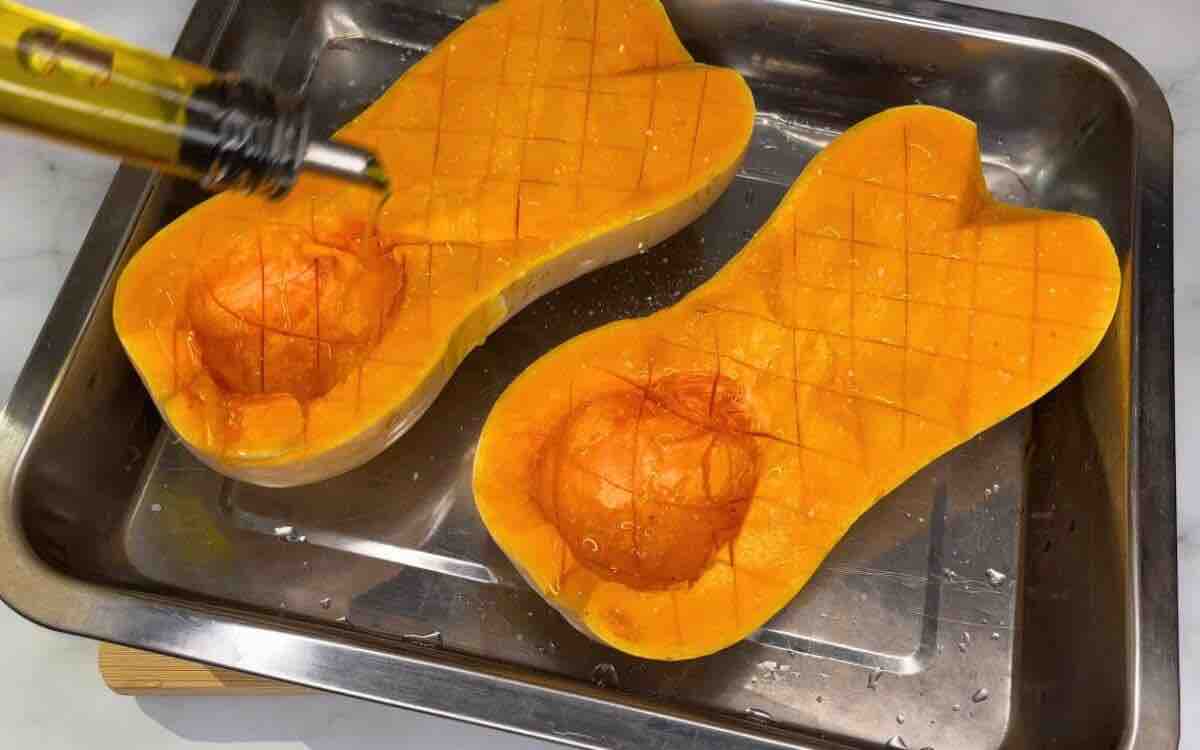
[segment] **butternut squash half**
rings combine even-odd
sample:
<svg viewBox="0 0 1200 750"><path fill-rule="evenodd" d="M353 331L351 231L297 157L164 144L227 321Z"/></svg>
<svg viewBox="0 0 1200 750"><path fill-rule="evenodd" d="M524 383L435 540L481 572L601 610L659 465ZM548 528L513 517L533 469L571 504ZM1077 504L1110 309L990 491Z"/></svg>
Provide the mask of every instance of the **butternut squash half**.
<svg viewBox="0 0 1200 750"><path fill-rule="evenodd" d="M876 115L844 133L810 163L767 223L725 268L679 303L643 319L620 321L570 340L533 363L502 395L485 424L475 462L473 493L490 533L535 589L582 631L629 654L665 660L693 658L730 646L758 628L793 598L852 524L880 498L934 458L1034 401L1070 374L1094 351L1114 315L1120 280L1114 249L1100 225L1089 218L1008 206L992 200L983 181L974 125L953 113L930 107L904 107Z"/></svg>
<svg viewBox="0 0 1200 750"><path fill-rule="evenodd" d="M652 246L696 219L730 183L748 143L754 119L753 97L737 72L696 64L679 42L658 0L503 0L464 23L338 134L341 140L375 148L392 178L395 191L381 207L376 194L305 176L280 204L224 194L201 204L158 233L136 253L119 280L114 308L117 334L167 422L197 456L226 475L267 486L294 485L330 477L364 463L397 439L424 411L468 352L523 305L589 270Z"/></svg>

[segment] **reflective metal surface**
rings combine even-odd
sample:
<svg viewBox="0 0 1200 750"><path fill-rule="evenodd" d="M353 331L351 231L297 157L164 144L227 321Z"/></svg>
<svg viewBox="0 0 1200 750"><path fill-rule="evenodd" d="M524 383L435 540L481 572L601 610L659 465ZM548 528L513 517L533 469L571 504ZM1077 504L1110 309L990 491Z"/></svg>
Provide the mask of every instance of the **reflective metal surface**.
<svg viewBox="0 0 1200 750"><path fill-rule="evenodd" d="M0 534L0 595L29 618L57 628L589 747L878 747L898 737L912 748L1174 748L1178 724L1171 299L1171 125L1164 99L1141 67L1109 43L1074 28L932 2L839 3L811 0L667 0L672 19L698 59L735 66L751 80L760 112L751 151L735 184L707 216L663 246L580 280L530 306L468 358L424 419L385 454L356 472L313 486L274 491L225 480L201 466L163 429L111 330L111 291L117 269L150 233L201 197L190 188L125 168L119 173L0 422L0 462L5 478ZM489 539L474 513L469 480L475 440L491 403L521 369L556 343L609 320L656 310L702 282L745 243L810 157L848 125L883 108L916 100L950 107L978 121L989 185L1007 201L1093 214L1105 224L1119 250L1126 284L1116 323L1094 358L1050 396L924 469L861 520L795 601L754 637L712 658L662 665L626 657L582 638L530 591ZM201 0L180 42L183 55L310 94L317 138L352 116L476 7L474 0L287 0L244 7L222 0Z"/></svg>
<svg viewBox="0 0 1200 750"><path fill-rule="evenodd" d="M362 149L330 141L317 141L308 143L302 161L301 168L315 171L323 174L380 189L386 189L388 185L380 164L374 155Z"/></svg>

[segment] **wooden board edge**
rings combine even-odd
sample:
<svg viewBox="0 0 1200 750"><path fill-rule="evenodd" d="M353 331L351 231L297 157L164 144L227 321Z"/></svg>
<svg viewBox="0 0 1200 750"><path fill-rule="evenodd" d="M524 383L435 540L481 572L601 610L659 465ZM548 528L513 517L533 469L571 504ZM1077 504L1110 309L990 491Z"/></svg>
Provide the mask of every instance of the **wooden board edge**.
<svg viewBox="0 0 1200 750"><path fill-rule="evenodd" d="M121 695L136 696L149 695L204 696L300 695L318 692L308 688L227 669L210 666L114 644L101 643L98 655L98 668L104 683L114 692Z"/></svg>

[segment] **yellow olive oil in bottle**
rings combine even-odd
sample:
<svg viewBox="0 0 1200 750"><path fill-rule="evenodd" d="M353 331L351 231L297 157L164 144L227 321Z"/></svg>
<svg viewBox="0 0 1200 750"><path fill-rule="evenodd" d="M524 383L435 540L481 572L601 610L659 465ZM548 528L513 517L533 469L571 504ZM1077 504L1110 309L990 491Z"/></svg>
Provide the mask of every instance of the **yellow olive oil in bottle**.
<svg viewBox="0 0 1200 750"><path fill-rule="evenodd" d="M213 190L233 188L275 196L286 194L303 168L386 190L388 179L372 153L333 142L309 140L309 112L301 100L278 95L267 87L232 76L222 76L197 65L140 50L72 23L4 0L0 0L0 122L191 179Z"/></svg>

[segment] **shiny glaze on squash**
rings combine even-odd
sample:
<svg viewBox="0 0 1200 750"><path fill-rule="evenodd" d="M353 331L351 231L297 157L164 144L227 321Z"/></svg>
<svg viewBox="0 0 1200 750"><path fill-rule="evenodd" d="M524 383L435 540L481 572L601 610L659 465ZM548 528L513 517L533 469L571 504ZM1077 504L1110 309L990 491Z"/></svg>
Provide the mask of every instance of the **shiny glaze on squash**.
<svg viewBox="0 0 1200 750"><path fill-rule="evenodd" d="M195 207L150 240L133 258L120 278L113 314L119 338L169 425L201 460L230 476L265 485L293 485L333 476L367 461L396 439L422 414L469 351L526 303L591 269L652 246L697 218L729 184L748 143L755 113L749 89L734 71L695 64L677 39L658 0L504 0L467 21L396 82L377 102L339 132L338 139L376 149L393 180L395 191L381 208L374 193L306 176L288 197L275 205L226 194Z"/></svg>
<svg viewBox="0 0 1200 750"><path fill-rule="evenodd" d="M887 110L848 130L810 163L765 226L721 272L677 304L643 319L617 322L570 340L533 363L501 396L483 430L473 475L476 504L492 536L541 594L583 632L631 654L658 659L686 659L728 647L760 627L795 596L851 525L879 499L933 459L1044 395L1087 359L1105 333L1116 307L1121 278L1112 246L1098 222L1083 217L1008 206L993 200L983 183L974 124L952 113L927 106Z"/></svg>

